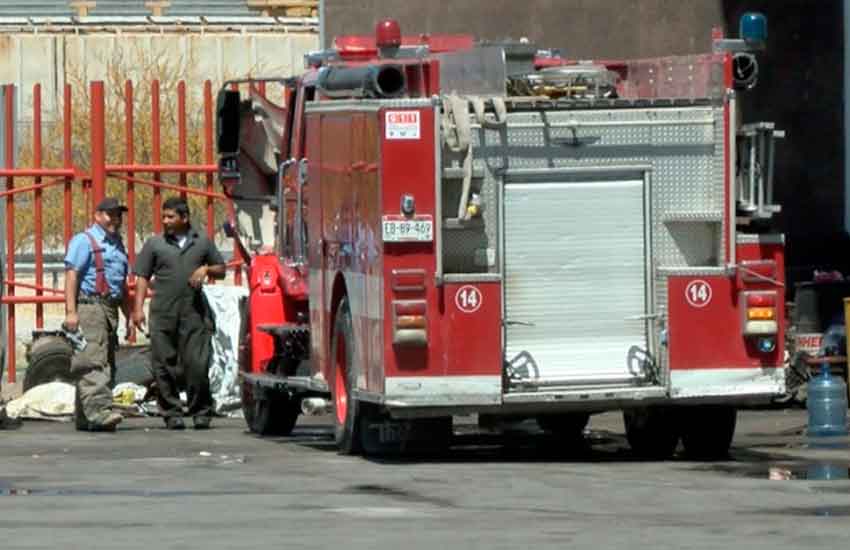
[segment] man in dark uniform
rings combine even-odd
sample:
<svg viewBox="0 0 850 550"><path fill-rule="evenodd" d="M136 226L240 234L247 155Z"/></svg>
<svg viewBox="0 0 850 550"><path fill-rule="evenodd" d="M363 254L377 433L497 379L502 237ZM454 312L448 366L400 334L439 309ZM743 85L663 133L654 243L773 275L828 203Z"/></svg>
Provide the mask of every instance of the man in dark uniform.
<svg viewBox="0 0 850 550"><path fill-rule="evenodd" d="M114 198L105 198L97 205L93 224L85 231L74 236L69 243L65 261L65 289L66 315L63 325L70 334L81 332L86 341L85 348L74 355L70 369L77 378L77 395L75 412L77 430L114 431L123 416L111 410L112 398L111 384L114 372L115 351L117 347L118 310L119 306L128 320L128 337L130 333L129 315L130 309L125 286L128 269L128 258L119 234L123 213L128 210Z"/></svg>
<svg viewBox="0 0 850 550"><path fill-rule="evenodd" d="M168 429L184 429L176 369L179 360L185 372L187 386L188 414L193 417L195 429L209 429L212 410L212 400L208 372L208 366L211 347L211 332L205 323L206 308L201 288L207 277L224 278L226 270L225 262L213 242L192 227L189 220L189 209L185 199L174 197L165 200L162 210L163 235L156 235L147 240L136 260L137 287L133 319L135 326L142 330L146 322L143 306L150 279L154 276L154 294L150 307L150 334L153 370L159 391L159 406Z"/></svg>

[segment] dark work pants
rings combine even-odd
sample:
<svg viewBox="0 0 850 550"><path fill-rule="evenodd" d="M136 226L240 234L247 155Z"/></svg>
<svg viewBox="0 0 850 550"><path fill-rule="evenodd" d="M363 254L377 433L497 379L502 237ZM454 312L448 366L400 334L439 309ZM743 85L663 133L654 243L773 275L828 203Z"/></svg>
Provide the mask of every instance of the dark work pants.
<svg viewBox="0 0 850 550"><path fill-rule="evenodd" d="M205 306L202 293L198 291L174 301L169 301L169 308L160 309L155 298L151 306L150 333L153 371L159 391L159 407L163 417L182 417L182 407L179 395L178 362L185 374L189 416L198 417L212 415L212 399L208 373L212 332L205 319Z"/></svg>

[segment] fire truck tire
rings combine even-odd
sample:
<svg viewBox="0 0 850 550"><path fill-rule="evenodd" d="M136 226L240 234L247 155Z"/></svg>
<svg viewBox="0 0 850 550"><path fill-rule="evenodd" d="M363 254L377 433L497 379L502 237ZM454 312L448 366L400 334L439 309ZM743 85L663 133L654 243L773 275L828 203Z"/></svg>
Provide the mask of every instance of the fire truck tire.
<svg viewBox="0 0 850 550"><path fill-rule="evenodd" d="M337 308L331 343L331 354L333 369L330 385L333 404L334 437L340 454L348 455L359 454L363 451L361 434L362 414L363 407L359 400L352 397L351 389L355 387L357 373L353 369L354 340L352 319L347 297L343 297Z"/></svg>
<svg viewBox="0 0 850 550"><path fill-rule="evenodd" d="M662 460L671 458L675 452L679 440L680 434L675 412L668 408L660 407L647 407L624 410L623 415L627 439L634 454L643 458Z"/></svg>
<svg viewBox="0 0 850 550"><path fill-rule="evenodd" d="M300 412L298 400L294 399L285 392L268 392L265 397L254 401L253 427L252 431L260 435L287 436L291 434L295 426Z"/></svg>
<svg viewBox="0 0 850 550"><path fill-rule="evenodd" d="M243 412L249 431L262 436L286 436L290 435L297 421L300 411L300 403L285 392L264 390L262 397L258 398L254 388L248 384L242 384L242 400Z"/></svg>
<svg viewBox="0 0 850 550"><path fill-rule="evenodd" d="M587 413L568 413L564 414L553 414L541 415L536 418L539 427L543 430L563 438L574 440L578 440L583 438L583 432L589 421L590 415Z"/></svg>
<svg viewBox="0 0 850 550"><path fill-rule="evenodd" d="M36 386L55 381L72 383L73 379L70 370L73 351L69 343L63 336L51 336L39 337L34 341L27 354L28 366L25 372L23 388L25 392Z"/></svg>
<svg viewBox="0 0 850 550"><path fill-rule="evenodd" d="M729 406L696 406L687 408L683 415L682 432L682 441L685 453L688 458L700 460L717 460L727 458L734 435L737 417L737 409Z"/></svg>

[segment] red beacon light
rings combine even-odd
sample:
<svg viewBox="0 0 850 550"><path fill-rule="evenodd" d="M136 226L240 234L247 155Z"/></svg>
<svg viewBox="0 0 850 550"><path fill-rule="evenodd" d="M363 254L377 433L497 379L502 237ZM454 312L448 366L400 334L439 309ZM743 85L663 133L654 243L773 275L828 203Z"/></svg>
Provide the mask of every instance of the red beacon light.
<svg viewBox="0 0 850 550"><path fill-rule="evenodd" d="M375 33L376 46L381 55L389 54L391 56L398 50L402 42L400 26L397 20L391 19L383 19L376 24Z"/></svg>

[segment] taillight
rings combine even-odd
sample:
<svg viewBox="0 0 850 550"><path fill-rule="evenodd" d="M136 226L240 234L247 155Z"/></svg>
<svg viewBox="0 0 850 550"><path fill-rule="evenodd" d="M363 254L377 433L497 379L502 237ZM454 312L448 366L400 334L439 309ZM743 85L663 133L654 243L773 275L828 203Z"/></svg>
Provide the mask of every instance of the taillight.
<svg viewBox="0 0 850 550"><path fill-rule="evenodd" d="M775 320L775 308L769 307L747 307L747 320Z"/></svg>
<svg viewBox="0 0 850 550"><path fill-rule="evenodd" d="M399 301L392 301L393 325L393 344L402 346L423 347L427 345L427 306L425 300L409 300Z"/></svg>
<svg viewBox="0 0 850 550"><path fill-rule="evenodd" d="M740 301L742 312L742 334L747 336L769 337L778 334L777 291L743 291L740 296ZM770 346L766 340L762 346L763 337L759 341L759 350L766 353L772 352L775 346L775 342Z"/></svg>
<svg viewBox="0 0 850 550"><path fill-rule="evenodd" d="M776 303L776 296L775 292L762 292L760 293L750 292L746 293L747 299L747 307L774 307Z"/></svg>
<svg viewBox="0 0 850 550"><path fill-rule="evenodd" d="M399 316L396 320L396 327L400 329L426 329L426 319L424 315L417 315L415 316L411 315L409 316Z"/></svg>

